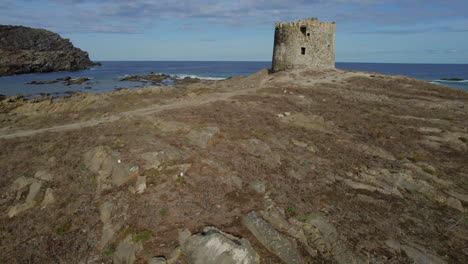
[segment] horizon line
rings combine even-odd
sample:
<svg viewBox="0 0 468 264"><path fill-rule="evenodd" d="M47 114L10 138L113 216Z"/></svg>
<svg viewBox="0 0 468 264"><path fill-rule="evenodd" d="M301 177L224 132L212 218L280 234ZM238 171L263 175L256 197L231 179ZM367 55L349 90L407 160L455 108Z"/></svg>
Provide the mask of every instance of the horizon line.
<svg viewBox="0 0 468 264"><path fill-rule="evenodd" d="M271 63L271 61L262 61L250 60L244 61L238 60L240 61L225 60L227 61L221 60L167 60L92 60L95 62L260 62ZM334 62L337 63L346 63L367 64L424 64L445 65L468 65L468 61L467 63L435 63L413 62L357 62L341 61L339 62Z"/></svg>

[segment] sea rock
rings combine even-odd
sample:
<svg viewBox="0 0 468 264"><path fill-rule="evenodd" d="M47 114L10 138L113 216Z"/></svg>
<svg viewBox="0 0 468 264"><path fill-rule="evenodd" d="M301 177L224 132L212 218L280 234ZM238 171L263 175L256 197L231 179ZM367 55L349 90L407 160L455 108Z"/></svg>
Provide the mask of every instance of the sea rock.
<svg viewBox="0 0 468 264"><path fill-rule="evenodd" d="M147 75L133 75L122 78L121 81L134 81L141 82L145 83L150 82L154 85L158 85L161 84L162 81L166 79L173 79L170 75L164 74L157 74L151 73Z"/></svg>
<svg viewBox="0 0 468 264"><path fill-rule="evenodd" d="M277 256L286 263L296 264L300 264L304 263L304 262L292 239L282 234L277 231L268 223L260 217L254 212L251 212L243 216L242 222L245 227L253 234L260 243L272 253Z"/></svg>
<svg viewBox="0 0 468 264"><path fill-rule="evenodd" d="M68 86L70 85L81 84L85 82L90 80L89 78L83 77L81 78L73 79L69 80L64 84Z"/></svg>
<svg viewBox="0 0 468 264"><path fill-rule="evenodd" d="M88 53L77 48L67 39L63 39L57 34L44 29L38 29L19 26L0 25L0 76L4 76L18 74L47 72L62 71L69 71L82 70L89 66L98 65L89 59Z"/></svg>
<svg viewBox="0 0 468 264"><path fill-rule="evenodd" d="M260 263L260 259L258 255L247 240L242 238L238 238L229 234L223 232L213 227L204 227L204 233L200 234L190 235L190 232L186 230L181 231L179 235L183 253L187 256L191 264L256 264Z"/></svg>
<svg viewBox="0 0 468 264"><path fill-rule="evenodd" d="M71 80L71 77L62 77L64 78L59 78L54 80L42 81L33 81L26 84L30 84L41 85L44 84L50 84L59 82L64 81L64 82L67 81Z"/></svg>

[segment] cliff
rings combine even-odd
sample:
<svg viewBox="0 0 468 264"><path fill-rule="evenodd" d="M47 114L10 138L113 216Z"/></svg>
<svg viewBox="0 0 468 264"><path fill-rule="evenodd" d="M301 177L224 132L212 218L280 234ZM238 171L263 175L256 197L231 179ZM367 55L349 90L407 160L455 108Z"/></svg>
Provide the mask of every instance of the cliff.
<svg viewBox="0 0 468 264"><path fill-rule="evenodd" d="M34 73L61 71L71 71L84 69L88 66L95 65L89 58L88 53L74 46L68 39L64 39L57 34L44 29L39 29L17 26L0 25L0 76L4 76L17 74Z"/></svg>

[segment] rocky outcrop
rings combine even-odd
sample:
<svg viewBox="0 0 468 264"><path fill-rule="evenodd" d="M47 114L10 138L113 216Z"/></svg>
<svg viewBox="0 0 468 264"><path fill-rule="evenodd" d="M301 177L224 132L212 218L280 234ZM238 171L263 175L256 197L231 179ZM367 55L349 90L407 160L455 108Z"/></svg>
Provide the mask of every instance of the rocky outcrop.
<svg viewBox="0 0 468 264"><path fill-rule="evenodd" d="M190 231L186 230L179 232L179 243L181 244L183 253L188 257L190 263L195 264L256 264L260 263L260 258L256 251L252 247L249 241L245 239L236 237L212 227L205 227L202 234L191 235Z"/></svg>
<svg viewBox="0 0 468 264"><path fill-rule="evenodd" d="M63 71L72 71L85 69L86 67L99 64L94 63L90 60L87 52L75 47L68 39L64 39L57 34L44 29L37 29L20 26L16 26L0 25L0 76L4 76L18 74Z"/></svg>

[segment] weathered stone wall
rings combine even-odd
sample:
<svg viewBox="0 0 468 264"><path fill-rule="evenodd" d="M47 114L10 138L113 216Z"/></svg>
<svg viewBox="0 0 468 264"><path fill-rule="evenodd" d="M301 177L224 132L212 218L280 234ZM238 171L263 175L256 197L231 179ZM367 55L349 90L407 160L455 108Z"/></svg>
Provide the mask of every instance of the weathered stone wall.
<svg viewBox="0 0 468 264"><path fill-rule="evenodd" d="M315 18L288 23L277 23L275 26L275 39L272 70L275 72L283 70L298 69L309 69L314 70L331 69L335 68L335 36L336 26L334 22L320 22Z"/></svg>

